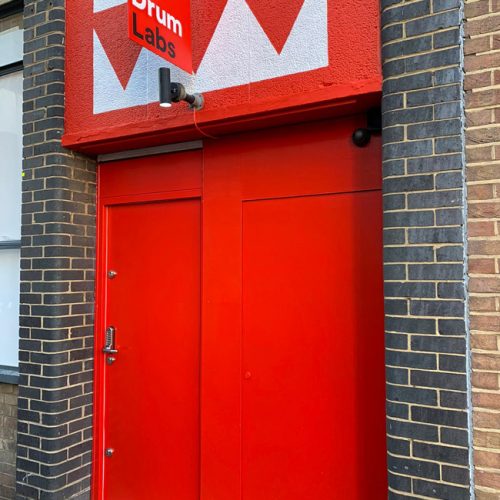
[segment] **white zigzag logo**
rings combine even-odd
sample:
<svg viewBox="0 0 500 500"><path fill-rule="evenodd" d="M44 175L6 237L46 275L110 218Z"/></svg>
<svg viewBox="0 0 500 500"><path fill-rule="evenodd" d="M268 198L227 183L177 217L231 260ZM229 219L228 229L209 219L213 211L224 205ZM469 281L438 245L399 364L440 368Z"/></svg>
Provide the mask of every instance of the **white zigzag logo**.
<svg viewBox="0 0 500 500"><path fill-rule="evenodd" d="M192 92L208 92L313 70L328 66L328 45L327 0L306 0L300 12L282 52L278 54L261 26L244 0L229 0L227 4L197 72L194 76L172 66L172 78L181 82ZM156 82L158 67L167 65L166 61L145 49L142 50L127 87L123 89L97 35L94 33L94 114L151 103L158 101L158 88ZM94 0L94 13L126 3L124 0Z"/></svg>

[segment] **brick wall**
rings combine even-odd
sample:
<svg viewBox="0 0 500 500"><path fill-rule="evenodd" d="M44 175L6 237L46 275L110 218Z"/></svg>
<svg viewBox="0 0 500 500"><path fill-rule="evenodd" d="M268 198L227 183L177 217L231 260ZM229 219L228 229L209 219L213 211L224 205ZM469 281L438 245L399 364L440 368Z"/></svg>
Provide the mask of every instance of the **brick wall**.
<svg viewBox="0 0 500 500"><path fill-rule="evenodd" d="M467 158L469 233L469 277L471 337L473 352L474 456L475 468L476 498L480 500L500 499L500 280L499 274L500 256L500 33L500 0L466 0L465 5L466 24L465 59L466 117Z"/></svg>
<svg viewBox="0 0 500 500"><path fill-rule="evenodd" d="M17 410L17 386L15 385L0 383L0 500L12 500L15 496L15 470L16 452L15 454L16 442Z"/></svg>
<svg viewBox="0 0 500 500"><path fill-rule="evenodd" d="M95 163L61 148L60 141L64 123L64 45L65 23L64 0L39 1L25 0L25 25L24 162L21 269L20 363L17 464L17 498L43 499L88 498L91 456L93 294L95 231Z"/></svg>
<svg viewBox="0 0 500 500"><path fill-rule="evenodd" d="M466 320L464 242L464 173L462 43L462 13L460 0L418 0L412 1L382 0L382 25L384 87L383 92L383 160L386 333L389 499L413 498L470 499L469 421L468 402L469 395L468 344Z"/></svg>

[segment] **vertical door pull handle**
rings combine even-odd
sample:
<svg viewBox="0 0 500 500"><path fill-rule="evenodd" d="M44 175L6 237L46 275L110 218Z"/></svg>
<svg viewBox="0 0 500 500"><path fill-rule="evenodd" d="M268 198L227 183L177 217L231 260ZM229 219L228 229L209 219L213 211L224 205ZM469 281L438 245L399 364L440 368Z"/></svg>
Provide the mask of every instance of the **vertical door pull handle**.
<svg viewBox="0 0 500 500"><path fill-rule="evenodd" d="M115 334L116 330L114 326L110 326L106 329L105 336L105 347L103 348L103 352L107 354L113 354L118 352L119 351L115 349Z"/></svg>

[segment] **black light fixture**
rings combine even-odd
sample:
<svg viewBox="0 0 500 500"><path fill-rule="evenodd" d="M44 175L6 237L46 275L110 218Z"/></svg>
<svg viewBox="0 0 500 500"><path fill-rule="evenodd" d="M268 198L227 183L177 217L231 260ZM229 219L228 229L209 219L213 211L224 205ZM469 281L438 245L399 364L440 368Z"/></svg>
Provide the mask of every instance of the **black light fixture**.
<svg viewBox="0 0 500 500"><path fill-rule="evenodd" d="M197 93L193 94L188 94L185 88L181 83L171 82L170 68L163 67L159 69L159 92L160 106L167 108L172 106L172 103L177 103L183 101L187 102L190 106L191 109L198 110L202 110L204 103L204 99L202 95Z"/></svg>

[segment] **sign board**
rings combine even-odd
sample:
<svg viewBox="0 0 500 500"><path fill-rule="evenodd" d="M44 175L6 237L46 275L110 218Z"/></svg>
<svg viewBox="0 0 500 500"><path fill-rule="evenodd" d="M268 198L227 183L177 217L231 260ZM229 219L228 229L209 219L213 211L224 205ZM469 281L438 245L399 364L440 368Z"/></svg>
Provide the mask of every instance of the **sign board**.
<svg viewBox="0 0 500 500"><path fill-rule="evenodd" d="M158 55L188 73L192 73L191 21L190 0L128 0L128 10L129 38L135 42Z"/></svg>

